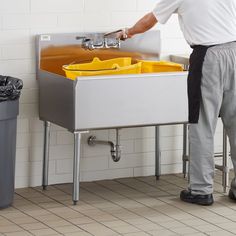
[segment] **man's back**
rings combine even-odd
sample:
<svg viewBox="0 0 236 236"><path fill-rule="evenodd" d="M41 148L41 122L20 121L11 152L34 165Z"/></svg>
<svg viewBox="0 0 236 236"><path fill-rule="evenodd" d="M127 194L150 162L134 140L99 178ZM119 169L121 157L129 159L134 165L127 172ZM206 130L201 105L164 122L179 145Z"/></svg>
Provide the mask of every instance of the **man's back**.
<svg viewBox="0 0 236 236"><path fill-rule="evenodd" d="M179 14L179 19L181 28L187 41L191 45L212 45L224 43L236 40L236 0L159 0L155 9L156 16L160 18L160 24L163 18L164 24L170 16L171 11ZM158 9L162 9L160 13Z"/></svg>

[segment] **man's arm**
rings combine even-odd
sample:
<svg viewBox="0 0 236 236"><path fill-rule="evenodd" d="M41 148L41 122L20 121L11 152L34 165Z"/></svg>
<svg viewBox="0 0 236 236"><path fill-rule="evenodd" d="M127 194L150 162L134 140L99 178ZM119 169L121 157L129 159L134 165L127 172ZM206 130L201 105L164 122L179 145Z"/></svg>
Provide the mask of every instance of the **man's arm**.
<svg viewBox="0 0 236 236"><path fill-rule="evenodd" d="M126 33L128 38L130 38L136 34L144 33L145 32L150 29L158 22L156 18L152 12L150 12L140 19L133 27L129 28L126 29L125 33Z"/></svg>
<svg viewBox="0 0 236 236"><path fill-rule="evenodd" d="M121 38L119 39L124 40L133 36L137 34L143 33L152 28L158 21L153 12L150 12L137 21L133 27L129 28L125 28L115 31L107 33L103 36L114 35L115 35L116 38Z"/></svg>

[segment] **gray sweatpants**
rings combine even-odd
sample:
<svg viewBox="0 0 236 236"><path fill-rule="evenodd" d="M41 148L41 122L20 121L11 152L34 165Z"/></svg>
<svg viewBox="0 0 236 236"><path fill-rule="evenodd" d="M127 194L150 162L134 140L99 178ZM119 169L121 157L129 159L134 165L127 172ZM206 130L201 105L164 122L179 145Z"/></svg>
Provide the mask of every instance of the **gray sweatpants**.
<svg viewBox="0 0 236 236"><path fill-rule="evenodd" d="M219 113L229 138L231 151L231 157L233 164L235 174L236 172L236 42L229 43L220 45L208 49L203 66L203 75L201 85L201 89L202 95L199 120L197 124L190 124L189 129L190 155L190 162L189 171L190 177L189 188L193 194L209 194L213 192L214 164L214 135ZM234 178L231 184L231 188L236 196L236 181Z"/></svg>

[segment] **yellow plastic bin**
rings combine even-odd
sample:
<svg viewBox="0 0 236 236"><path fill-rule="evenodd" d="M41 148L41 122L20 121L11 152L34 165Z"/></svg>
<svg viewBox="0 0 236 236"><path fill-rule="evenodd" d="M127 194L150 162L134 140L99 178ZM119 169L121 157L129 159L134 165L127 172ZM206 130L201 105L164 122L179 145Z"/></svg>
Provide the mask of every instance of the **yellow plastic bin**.
<svg viewBox="0 0 236 236"><path fill-rule="evenodd" d="M142 67L141 72L144 73L164 72L170 72L183 71L183 66L181 64L165 61L151 61L143 60L139 60L137 61L142 63Z"/></svg>
<svg viewBox="0 0 236 236"><path fill-rule="evenodd" d="M107 60L102 61L95 57L91 63L67 65L63 66L63 70L65 71L66 75L66 77L74 80L76 77L81 76L108 75L125 74L137 74L141 73L141 62L131 65L131 58L118 58Z"/></svg>

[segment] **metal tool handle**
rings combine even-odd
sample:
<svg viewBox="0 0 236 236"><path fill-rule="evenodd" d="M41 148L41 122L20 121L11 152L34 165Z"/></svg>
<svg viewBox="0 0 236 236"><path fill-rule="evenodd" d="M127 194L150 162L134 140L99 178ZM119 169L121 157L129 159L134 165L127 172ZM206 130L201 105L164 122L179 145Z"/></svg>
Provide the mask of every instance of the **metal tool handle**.
<svg viewBox="0 0 236 236"><path fill-rule="evenodd" d="M114 31L106 33L105 35L104 33L104 37L107 37L112 35L115 34L123 32L123 29L119 29L119 30Z"/></svg>

